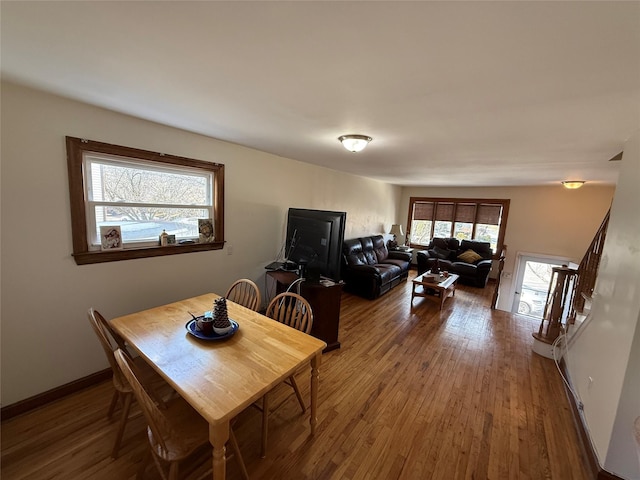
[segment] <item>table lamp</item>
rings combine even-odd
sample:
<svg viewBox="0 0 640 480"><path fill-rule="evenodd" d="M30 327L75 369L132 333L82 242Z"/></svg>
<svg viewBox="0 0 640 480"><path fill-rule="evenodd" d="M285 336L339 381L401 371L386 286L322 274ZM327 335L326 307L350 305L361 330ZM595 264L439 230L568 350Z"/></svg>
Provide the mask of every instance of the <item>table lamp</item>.
<svg viewBox="0 0 640 480"><path fill-rule="evenodd" d="M393 236L393 241L397 246L397 236L400 235L400 236L404 235L404 233L401 225L399 224L393 224L389 233L394 235Z"/></svg>

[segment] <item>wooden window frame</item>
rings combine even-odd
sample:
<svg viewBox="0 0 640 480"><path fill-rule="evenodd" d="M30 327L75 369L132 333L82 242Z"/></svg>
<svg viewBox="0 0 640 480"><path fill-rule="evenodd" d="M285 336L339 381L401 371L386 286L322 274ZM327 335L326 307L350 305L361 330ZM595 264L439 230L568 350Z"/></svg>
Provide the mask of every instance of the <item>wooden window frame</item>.
<svg viewBox="0 0 640 480"><path fill-rule="evenodd" d="M72 255L77 265L90 264L197 252L222 249L224 245L224 165L216 163L149 151L67 136L66 141L71 215L73 250ZM83 167L83 157L86 152L100 153L160 163L201 169L213 174L213 219L215 235L215 241L210 243L181 244L177 245L145 247L106 251L91 251L88 244Z"/></svg>
<svg viewBox="0 0 640 480"><path fill-rule="evenodd" d="M493 259L498 259L504 247L504 241L508 216L510 201L509 199L487 199L465 198L449 198L427 197L410 197L409 202L407 226L407 235L410 235L410 229L412 224L414 204L421 202L448 203L454 203L452 229L455 223L456 208L457 204L476 204L476 220L481 205L494 204L498 204L502 206L502 215L499 227L498 240L497 238L496 250L493 255ZM410 247L417 249L426 250L427 246L410 243ZM475 234L476 222L474 221L473 230ZM436 215L434 207L434 217ZM435 219L432 221L435 223Z"/></svg>

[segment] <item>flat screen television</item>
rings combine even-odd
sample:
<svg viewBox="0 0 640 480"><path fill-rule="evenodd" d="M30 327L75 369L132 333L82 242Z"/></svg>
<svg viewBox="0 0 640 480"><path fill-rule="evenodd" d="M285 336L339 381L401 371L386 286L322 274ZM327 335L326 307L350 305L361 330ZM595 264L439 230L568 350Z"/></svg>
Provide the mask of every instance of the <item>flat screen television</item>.
<svg viewBox="0 0 640 480"><path fill-rule="evenodd" d="M287 261L295 263L299 266L304 266L305 278L312 280L316 280L321 276L337 281L340 279L342 249L346 220L346 212L316 210L295 208L289 208L287 222L286 249Z"/></svg>

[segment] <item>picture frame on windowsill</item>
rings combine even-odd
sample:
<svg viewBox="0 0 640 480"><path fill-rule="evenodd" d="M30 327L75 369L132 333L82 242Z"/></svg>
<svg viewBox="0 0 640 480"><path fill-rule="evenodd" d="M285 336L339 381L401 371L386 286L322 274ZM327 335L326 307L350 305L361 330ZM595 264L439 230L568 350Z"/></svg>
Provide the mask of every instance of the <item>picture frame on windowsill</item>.
<svg viewBox="0 0 640 480"><path fill-rule="evenodd" d="M123 250L123 246L121 228L119 225L111 225L109 226L100 226L100 235L101 251Z"/></svg>

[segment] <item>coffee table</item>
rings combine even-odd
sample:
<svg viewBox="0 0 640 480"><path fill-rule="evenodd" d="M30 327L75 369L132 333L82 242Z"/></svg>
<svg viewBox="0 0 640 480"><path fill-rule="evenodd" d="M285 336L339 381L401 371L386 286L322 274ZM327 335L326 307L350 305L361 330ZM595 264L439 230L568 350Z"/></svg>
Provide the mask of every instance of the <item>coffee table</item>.
<svg viewBox="0 0 640 480"><path fill-rule="evenodd" d="M455 295L455 285L460 276L456 274L450 274L447 276L435 274L428 272L415 278L412 282L412 290L411 303L415 297L423 297L438 303L441 311L446 299ZM433 277L433 281L428 280Z"/></svg>

